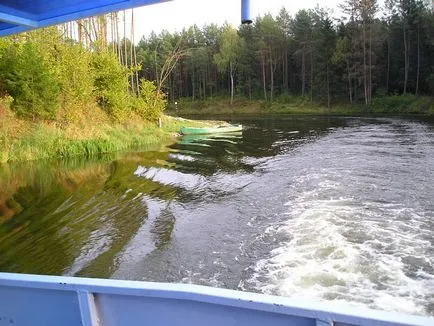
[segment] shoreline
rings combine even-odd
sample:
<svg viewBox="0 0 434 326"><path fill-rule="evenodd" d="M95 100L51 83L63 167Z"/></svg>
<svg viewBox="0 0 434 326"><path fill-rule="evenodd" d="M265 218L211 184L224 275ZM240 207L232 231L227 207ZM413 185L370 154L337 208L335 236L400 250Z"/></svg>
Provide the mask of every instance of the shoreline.
<svg viewBox="0 0 434 326"><path fill-rule="evenodd" d="M247 117L251 116L262 117L301 115L309 116L362 117L434 117L434 98L430 97L401 96L377 97L368 111L363 105L343 106L335 106L329 109L305 98L297 97L291 97L291 101L278 101L271 103L257 100L236 99L231 107L227 99L219 98L210 100L193 102L189 99L181 99L178 112L171 104L162 118L162 128L155 122L145 121L134 115L128 120L122 123L114 123L104 114L97 110L93 113L83 113L82 119L64 126L58 121L33 121L17 118L13 112L4 108L0 112L0 164L12 162L21 162L41 159L62 158L68 158L76 156L83 156L89 158L100 154L123 151L136 148L174 142L178 139L181 127L205 127L218 122L199 119L205 116L219 119L229 117ZM178 116L190 116L199 120L184 119Z"/></svg>
<svg viewBox="0 0 434 326"><path fill-rule="evenodd" d="M262 100L252 100L241 98L236 98L231 106L228 99L224 98L217 98L198 101L193 101L190 99L179 99L179 110L176 110L172 103L166 111L167 114L176 115L197 115L222 116L226 115L239 116L255 115L259 116L276 115L301 115L324 116L423 116L434 116L434 97L422 96L418 97L414 96L387 96L375 98L369 109L362 104L337 104L329 108L305 98L298 96L293 96L270 103Z"/></svg>
<svg viewBox="0 0 434 326"><path fill-rule="evenodd" d="M24 129L20 134L16 135L13 129L0 125L0 164L15 163L45 159L65 159L80 156L88 158L107 153L118 152L146 146L155 146L176 141L179 136L181 126L199 127L209 125L208 121L197 121L172 117L165 115L162 119L162 129L157 124L147 121L130 121L123 124L117 124L103 123L97 126L95 130L89 132L90 126L71 126L66 130L52 124L41 122L37 123L13 118L16 128Z"/></svg>

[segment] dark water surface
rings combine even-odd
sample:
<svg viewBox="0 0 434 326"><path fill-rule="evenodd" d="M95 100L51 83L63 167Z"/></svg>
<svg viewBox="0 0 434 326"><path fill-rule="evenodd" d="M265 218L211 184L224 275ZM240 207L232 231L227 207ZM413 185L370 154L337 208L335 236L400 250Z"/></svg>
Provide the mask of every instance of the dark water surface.
<svg viewBox="0 0 434 326"><path fill-rule="evenodd" d="M247 129L243 133L216 137L186 138L174 145L138 152L108 155L95 160L49 161L0 166L0 271L190 283L290 296L349 303L375 308L420 314L434 315L434 122L424 120L303 117L277 117L241 120Z"/></svg>

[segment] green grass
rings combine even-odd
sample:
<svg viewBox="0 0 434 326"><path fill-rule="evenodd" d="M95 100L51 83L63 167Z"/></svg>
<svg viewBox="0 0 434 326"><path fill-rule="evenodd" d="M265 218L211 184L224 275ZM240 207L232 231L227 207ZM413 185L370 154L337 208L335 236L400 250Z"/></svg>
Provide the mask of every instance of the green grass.
<svg viewBox="0 0 434 326"><path fill-rule="evenodd" d="M217 98L200 101L193 101L190 99L180 99L178 114L222 115L244 115L255 114L264 115L273 114L316 115L394 115L419 114L430 115L434 114L434 100L432 97L422 96L417 97L413 95L401 96L383 96L374 98L371 106L367 108L361 103L352 105L348 104L334 104L329 110L327 107L316 102L311 102L309 98L305 97L288 95L283 95L276 98L272 103L261 100L250 100L242 98L236 98L232 106L227 98ZM175 113L174 105L170 105L168 111Z"/></svg>
<svg viewBox="0 0 434 326"><path fill-rule="evenodd" d="M0 163L15 161L26 161L38 159L59 158L68 158L80 155L90 157L105 153L127 150L128 149L156 145L174 140L179 132L182 126L203 126L205 122L186 120L180 120L168 117L163 117L163 127L159 128L156 123L146 122L125 125L119 124L111 125L105 124L100 127L97 135L88 135L83 139L71 137L68 133L61 129L44 124L38 124L29 132L22 136L18 137L11 135L4 131L0 130Z"/></svg>
<svg viewBox="0 0 434 326"><path fill-rule="evenodd" d="M382 97L374 98L372 103L371 110L373 113L382 114L423 114L430 115L434 114L434 98L426 96L416 96L412 95L402 96L394 95L396 96L386 96Z"/></svg>

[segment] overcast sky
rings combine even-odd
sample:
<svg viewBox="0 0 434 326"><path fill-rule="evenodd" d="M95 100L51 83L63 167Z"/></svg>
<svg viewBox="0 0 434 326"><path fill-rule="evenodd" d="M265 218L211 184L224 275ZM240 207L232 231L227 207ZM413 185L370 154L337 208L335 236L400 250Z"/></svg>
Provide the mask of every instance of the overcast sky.
<svg viewBox="0 0 434 326"><path fill-rule="evenodd" d="M148 35L153 30L158 33L164 29L166 29L172 32L176 30L180 31L183 27L187 27L196 24L201 27L205 24L214 23L221 24L226 21L236 26L240 25L241 15L241 0L172 0L174 1L138 8L134 10L135 20L135 38L136 42L144 35ZM303 8L313 8L318 4L322 7L327 7L334 10L334 14L339 16L339 11L336 6L341 0L251 0L251 9L252 17L269 13L276 15L281 8L284 6L291 15Z"/></svg>

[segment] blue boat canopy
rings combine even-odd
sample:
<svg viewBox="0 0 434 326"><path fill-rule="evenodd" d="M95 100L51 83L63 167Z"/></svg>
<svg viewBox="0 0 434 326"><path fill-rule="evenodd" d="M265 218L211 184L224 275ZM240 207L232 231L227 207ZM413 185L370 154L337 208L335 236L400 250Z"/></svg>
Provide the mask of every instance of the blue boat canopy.
<svg viewBox="0 0 434 326"><path fill-rule="evenodd" d="M22 32L29 30L58 24L91 16L94 16L116 11L142 6L165 2L170 0L0 0L0 36L4 36ZM242 8L242 23L251 23L249 0L241 0Z"/></svg>
<svg viewBox="0 0 434 326"><path fill-rule="evenodd" d="M91 16L99 15L111 12L142 6L165 2L171 0L0 0L0 36L4 36L29 30L58 24Z"/></svg>

